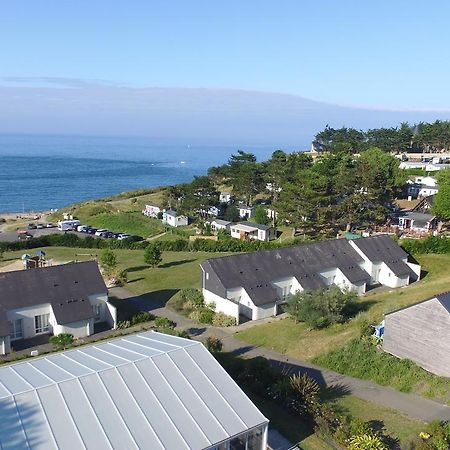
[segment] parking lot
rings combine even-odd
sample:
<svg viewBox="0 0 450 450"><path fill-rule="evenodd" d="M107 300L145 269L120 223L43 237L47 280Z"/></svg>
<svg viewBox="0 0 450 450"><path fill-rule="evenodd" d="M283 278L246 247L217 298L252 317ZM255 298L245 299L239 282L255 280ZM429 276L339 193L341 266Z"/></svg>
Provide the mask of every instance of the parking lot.
<svg viewBox="0 0 450 450"><path fill-rule="evenodd" d="M56 228L46 228L42 229L26 230L28 234L34 237L39 237L48 235L53 234L64 233L64 231L59 230L55 227ZM0 242L13 242L19 240L19 235L17 231L9 231L7 232L0 232ZM81 237L85 237L88 235L85 233L72 232Z"/></svg>
<svg viewBox="0 0 450 450"><path fill-rule="evenodd" d="M105 239L108 237L104 236L100 236L84 232L70 231L72 230L65 231L61 231L56 227L51 228L33 229L26 229L27 234L37 238L43 236L54 234L59 234L68 232L76 234L79 238L85 238L88 236ZM1 232L0 230L0 242L13 242L19 240L19 233L16 231L9 231ZM129 236L137 240L142 240L142 237L133 236Z"/></svg>

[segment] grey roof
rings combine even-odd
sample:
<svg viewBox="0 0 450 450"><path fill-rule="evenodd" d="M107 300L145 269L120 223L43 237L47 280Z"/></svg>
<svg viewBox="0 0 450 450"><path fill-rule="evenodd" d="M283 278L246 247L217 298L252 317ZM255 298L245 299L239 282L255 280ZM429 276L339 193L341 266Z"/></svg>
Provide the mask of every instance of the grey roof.
<svg viewBox="0 0 450 450"><path fill-rule="evenodd" d="M408 258L408 254L398 245L394 241L389 235L383 234L366 238L358 239L351 241L373 262L384 262L393 272L396 276L415 275L411 268L403 261Z"/></svg>
<svg viewBox="0 0 450 450"><path fill-rule="evenodd" d="M170 209L166 210L164 213L167 215L177 216L177 211Z"/></svg>
<svg viewBox="0 0 450 450"><path fill-rule="evenodd" d="M436 296L436 297L443 307L450 313L450 292L446 292Z"/></svg>
<svg viewBox="0 0 450 450"><path fill-rule="evenodd" d="M403 213L398 217L407 218L413 220L413 226L421 228L424 228L429 222L433 220L436 216L435 216L431 214L418 212L409 211L407 212Z"/></svg>
<svg viewBox="0 0 450 450"><path fill-rule="evenodd" d="M219 291L222 285L225 289L243 287L256 305L270 304L279 299L276 289L272 285L273 280L294 276L305 289L309 290L327 287L325 281L319 273L332 269L339 268L351 283L367 282L371 276L359 266L365 261L351 246L346 239L336 239L315 243L272 250L241 254L207 260L201 265L207 273L209 267L218 277L220 284L211 282L210 289ZM217 291L218 295L224 294Z"/></svg>
<svg viewBox="0 0 450 450"><path fill-rule="evenodd" d="M165 449L169 450L204 449L269 421L265 418L201 343L154 332L148 332L47 356L0 368L0 444L2 449L105 449Z"/></svg>
<svg viewBox="0 0 450 450"><path fill-rule="evenodd" d="M50 303L58 324L64 324L92 318L94 314L88 298L90 295L107 293L107 288L95 261L73 263L48 267L0 273L0 336L5 336L9 334L9 328L5 314L8 310Z"/></svg>
<svg viewBox="0 0 450 450"><path fill-rule="evenodd" d="M232 224L232 222L220 219L215 219L210 222L214 222L220 225L227 226Z"/></svg>
<svg viewBox="0 0 450 450"><path fill-rule="evenodd" d="M266 231L272 228L274 227L272 227L267 225L255 223L255 222L244 221L242 222L236 223L233 225L242 225L255 228Z"/></svg>

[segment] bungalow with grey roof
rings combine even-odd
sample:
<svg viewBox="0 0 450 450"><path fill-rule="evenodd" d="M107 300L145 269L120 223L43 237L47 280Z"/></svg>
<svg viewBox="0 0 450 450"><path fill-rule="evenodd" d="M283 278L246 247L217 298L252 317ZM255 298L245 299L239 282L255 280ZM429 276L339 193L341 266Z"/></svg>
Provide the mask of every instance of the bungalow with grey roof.
<svg viewBox="0 0 450 450"><path fill-rule="evenodd" d="M230 225L231 237L238 239L245 240L252 240L269 241L277 238L277 234L276 229L270 226L256 223L252 222L241 222Z"/></svg>
<svg viewBox="0 0 450 450"><path fill-rule="evenodd" d="M163 213L162 222L173 227L186 226L188 225L188 217L183 215L178 214L177 211L169 209L170 210L164 210Z"/></svg>
<svg viewBox="0 0 450 450"><path fill-rule="evenodd" d="M206 303L216 305L216 310L232 316L238 320L241 315L253 320L269 317L277 314L279 307L298 291L320 289L335 285L342 289L354 291L361 295L365 293L368 286L382 284L392 287L406 286L420 277L420 266L408 262L408 255L387 234L349 241L341 239L324 241L303 245L209 259L201 264L203 293Z"/></svg>
<svg viewBox="0 0 450 450"><path fill-rule="evenodd" d="M0 354L9 353L13 341L30 338L43 334L54 334L69 333L78 338L91 335L94 331L94 322L106 322L114 328L117 322L116 308L108 300L108 290L95 261L87 261L56 266L0 273Z"/></svg>

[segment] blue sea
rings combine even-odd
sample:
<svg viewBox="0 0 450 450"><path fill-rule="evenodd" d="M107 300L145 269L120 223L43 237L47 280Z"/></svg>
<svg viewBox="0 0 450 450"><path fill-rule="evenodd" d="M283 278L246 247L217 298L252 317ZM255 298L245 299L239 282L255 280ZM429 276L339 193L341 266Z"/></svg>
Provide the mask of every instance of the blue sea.
<svg viewBox="0 0 450 450"><path fill-rule="evenodd" d="M138 188L148 188L190 181L196 175L204 175L209 167L225 163L231 154L240 149L253 152L260 161L268 158L277 147L271 146L248 146L195 144L187 142L170 142L149 138L60 136L38 135L0 135L0 212L40 211L63 207L74 202L103 197Z"/></svg>

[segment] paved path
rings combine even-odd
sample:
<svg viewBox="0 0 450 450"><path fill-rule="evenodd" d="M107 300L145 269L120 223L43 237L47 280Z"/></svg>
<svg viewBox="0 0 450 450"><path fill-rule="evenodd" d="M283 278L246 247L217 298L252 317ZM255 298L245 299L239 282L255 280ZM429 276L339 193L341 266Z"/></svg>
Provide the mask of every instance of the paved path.
<svg viewBox="0 0 450 450"><path fill-rule="evenodd" d="M114 288L110 290L111 294L119 298L130 299L138 308L150 310L154 314L167 317L177 323L176 327L187 331L193 339L203 341L210 336L215 336L222 340L225 351L230 351L241 356L250 358L260 356L267 358L272 364L292 373L307 373L323 385L333 387L343 394L350 394L362 399L370 401L385 407L397 410L413 418L428 422L438 419L443 420L450 420L450 407L414 394L406 394L386 386L381 386L375 383L340 374L335 372L312 364L307 361L301 361L263 347L259 347L247 344L234 338L233 333L236 327L224 328L219 328L197 323L174 312L160 304L151 309L143 296L134 296L124 288Z"/></svg>
<svg viewBox="0 0 450 450"><path fill-rule="evenodd" d="M162 233L152 236L146 239L147 241L151 241L159 238L165 235L166 234L168 233L166 232L162 232Z"/></svg>

